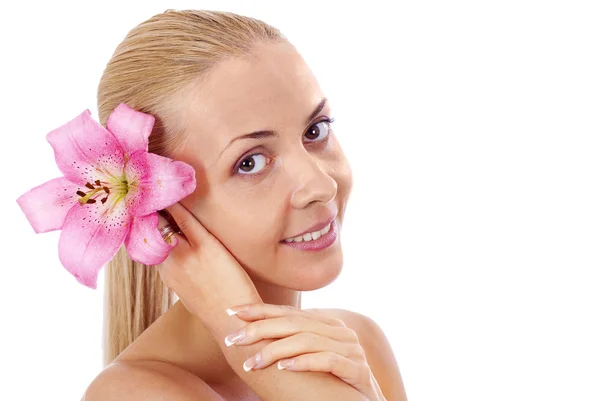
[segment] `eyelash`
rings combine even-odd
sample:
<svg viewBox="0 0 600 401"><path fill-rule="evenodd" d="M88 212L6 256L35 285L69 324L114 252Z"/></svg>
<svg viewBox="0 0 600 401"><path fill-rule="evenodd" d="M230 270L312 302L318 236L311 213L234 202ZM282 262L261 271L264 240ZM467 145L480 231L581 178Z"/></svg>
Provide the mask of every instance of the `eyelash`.
<svg viewBox="0 0 600 401"><path fill-rule="evenodd" d="M242 179L245 179L261 175L266 166L261 170L257 173L247 173L243 174L238 172L241 168L241 164L246 160L254 156L260 155L263 153L253 153L242 157L238 163L237 162L234 170L234 174L242 177ZM327 136L323 139L315 141L308 141L308 143L319 143L324 142L328 140L331 134L331 124L336 120L332 117L330 118L328 117L316 122L309 127L310 128L323 122L327 122L328 128ZM267 165L271 163L270 161ZM307 133L305 132L303 135Z"/></svg>

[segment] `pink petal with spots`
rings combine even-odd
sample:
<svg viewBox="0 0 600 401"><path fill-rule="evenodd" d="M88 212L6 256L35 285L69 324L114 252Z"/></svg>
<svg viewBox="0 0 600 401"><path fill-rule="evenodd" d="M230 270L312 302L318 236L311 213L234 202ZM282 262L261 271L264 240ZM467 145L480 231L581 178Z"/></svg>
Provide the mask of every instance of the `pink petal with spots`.
<svg viewBox="0 0 600 401"><path fill-rule="evenodd" d="M193 167L183 162L174 160L154 154L138 151L132 155L124 169L131 188L125 200L132 216L144 216L162 209L175 203L192 193L196 188L195 171Z"/></svg>
<svg viewBox="0 0 600 401"><path fill-rule="evenodd" d="M64 177L60 177L51 180L30 190L18 198L17 202L36 233L41 233L61 229L65 220L67 214L79 197L75 192L80 189L78 185L72 183Z"/></svg>
<svg viewBox="0 0 600 401"><path fill-rule="evenodd" d="M112 259L123 242L131 227L131 217L122 201L115 204L110 199L104 205L100 202L82 205L78 202L70 209L66 217L59 240L59 258L64 267L81 283L92 289L96 289L97 276L102 266Z"/></svg>
<svg viewBox="0 0 600 401"><path fill-rule="evenodd" d="M106 128L116 137L126 154L130 155L139 150L148 151L148 138L152 131L155 119L152 115L137 111L131 108L126 103L120 103L113 111L109 117L106 124Z"/></svg>
<svg viewBox="0 0 600 401"><path fill-rule="evenodd" d="M167 257L172 249L176 244L177 238L171 237L173 241L173 245L167 244L163 239L158 229L159 218L157 213L153 213L142 217L135 217L130 231L125 240L125 244L128 254L132 260L150 266L162 263Z"/></svg>
<svg viewBox="0 0 600 401"><path fill-rule="evenodd" d="M47 134L46 139L54 149L56 162L60 170L68 180L74 183L83 185L87 182L91 183L99 178L103 182L107 176L121 177L124 165L124 157L123 150L115 136L91 118L90 110L86 110L77 117L60 127Z"/></svg>

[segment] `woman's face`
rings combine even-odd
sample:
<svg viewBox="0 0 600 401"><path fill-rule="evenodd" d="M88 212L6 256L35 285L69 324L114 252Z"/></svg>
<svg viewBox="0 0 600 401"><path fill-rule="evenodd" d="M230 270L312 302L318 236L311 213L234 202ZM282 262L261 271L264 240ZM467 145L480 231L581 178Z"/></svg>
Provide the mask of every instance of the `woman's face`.
<svg viewBox="0 0 600 401"><path fill-rule="evenodd" d="M217 65L203 81L194 83L184 103L187 142L172 157L186 162L196 168L197 190L182 202L198 219L233 255L253 279L297 290L310 290L320 288L332 282L340 272L343 261L339 232L352 185L352 174L346 158L327 120L332 117L331 108L311 71L292 45L286 42L275 44L259 44L251 57L226 60ZM316 251L300 250L281 241L304 232L319 222L326 222L335 215L338 233L336 241L327 248ZM272 132L248 138L242 136L257 131Z"/></svg>

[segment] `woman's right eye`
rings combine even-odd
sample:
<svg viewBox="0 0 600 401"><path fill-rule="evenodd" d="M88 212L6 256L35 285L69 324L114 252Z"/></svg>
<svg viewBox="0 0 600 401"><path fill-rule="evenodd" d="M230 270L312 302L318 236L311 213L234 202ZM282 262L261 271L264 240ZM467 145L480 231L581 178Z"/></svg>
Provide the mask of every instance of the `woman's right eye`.
<svg viewBox="0 0 600 401"><path fill-rule="evenodd" d="M256 174L261 170L269 163L267 157L263 154L257 153L249 156L242 160L238 167L237 173L241 175L252 175ZM260 168L256 169L257 165Z"/></svg>

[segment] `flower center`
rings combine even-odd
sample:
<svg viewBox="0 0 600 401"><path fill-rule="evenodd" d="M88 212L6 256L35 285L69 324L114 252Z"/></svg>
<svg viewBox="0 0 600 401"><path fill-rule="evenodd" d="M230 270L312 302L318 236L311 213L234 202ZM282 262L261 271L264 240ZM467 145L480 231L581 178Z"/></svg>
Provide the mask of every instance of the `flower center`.
<svg viewBox="0 0 600 401"><path fill-rule="evenodd" d="M97 180L92 183L88 182L84 186L91 190L86 192L80 190L75 193L80 197L78 200L81 205L86 204L94 204L100 195L106 195L100 200L103 205L107 201L111 191L118 198L114 201L117 201L125 197L129 189L129 185L124 174L121 178L111 177L112 179L108 182Z"/></svg>

